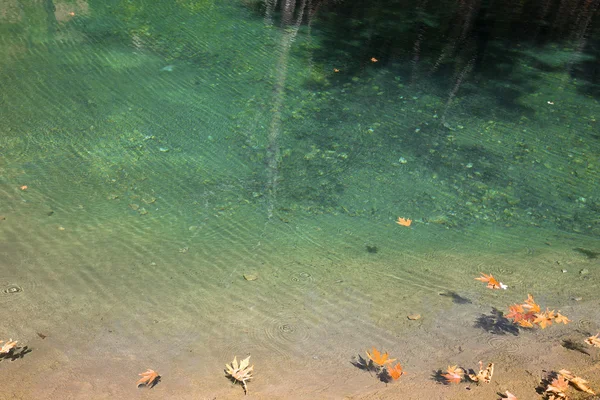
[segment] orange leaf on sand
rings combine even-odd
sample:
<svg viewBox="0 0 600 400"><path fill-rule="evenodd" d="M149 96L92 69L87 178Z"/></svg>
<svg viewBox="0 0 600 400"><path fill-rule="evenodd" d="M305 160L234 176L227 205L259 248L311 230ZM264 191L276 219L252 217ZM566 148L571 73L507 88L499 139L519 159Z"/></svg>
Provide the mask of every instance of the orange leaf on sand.
<svg viewBox="0 0 600 400"><path fill-rule="evenodd" d="M375 364L379 366L384 366L384 365L393 363L397 359L388 359L389 356L387 352L381 354L377 349L373 347L372 352L372 354L367 351L366 353L369 359Z"/></svg>
<svg viewBox="0 0 600 400"><path fill-rule="evenodd" d="M511 393L507 390L505 393L505 395L504 400L518 400L516 396L515 395Z"/></svg>
<svg viewBox="0 0 600 400"><path fill-rule="evenodd" d="M399 378L403 373L401 365L398 363L393 366L388 366L387 369L388 372L391 377L395 380Z"/></svg>
<svg viewBox="0 0 600 400"><path fill-rule="evenodd" d="M449 383L459 383L461 382L463 378L464 370L456 365L452 366L448 366L447 371L447 373L442 375Z"/></svg>
<svg viewBox="0 0 600 400"><path fill-rule="evenodd" d="M494 370L494 364L490 362L484 370L483 366L483 362L479 360L479 365L480 369L477 374L468 374L469 379L470 379L474 382L480 383L482 382L486 383L490 383Z"/></svg>
<svg viewBox="0 0 600 400"><path fill-rule="evenodd" d="M155 371L151 369L146 369L148 370L144 372L137 375L142 376L142 377L136 384L138 387L142 385L148 386L151 387L156 383L157 383L157 379L159 378L159 374Z"/></svg>
<svg viewBox="0 0 600 400"><path fill-rule="evenodd" d="M396 222L396 223L402 226L406 226L407 227L411 226L412 222L412 220L411 219L407 219L399 217L398 218Z"/></svg>

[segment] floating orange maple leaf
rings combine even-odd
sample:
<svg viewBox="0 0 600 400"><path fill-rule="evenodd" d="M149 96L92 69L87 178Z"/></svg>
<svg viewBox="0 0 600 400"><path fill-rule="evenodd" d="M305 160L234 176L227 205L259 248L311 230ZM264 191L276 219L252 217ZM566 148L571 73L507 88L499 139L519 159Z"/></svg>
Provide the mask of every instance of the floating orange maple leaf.
<svg viewBox="0 0 600 400"><path fill-rule="evenodd" d="M543 329L544 329L552 324L554 317L554 311L555 310L551 311L546 310L546 312L541 313L537 313L535 314L536 318L533 321L533 323L538 325Z"/></svg>
<svg viewBox="0 0 600 400"><path fill-rule="evenodd" d="M523 327L533 327L532 321L535 319L535 314L531 311L525 311L524 305L515 304L510 306L509 307L509 312L505 318L512 319L514 323L516 323Z"/></svg>
<svg viewBox="0 0 600 400"><path fill-rule="evenodd" d="M389 356L387 352L386 352L382 354L374 347L373 346L372 353L372 354L367 351L366 353L369 359L375 364L379 366L384 366L384 365L393 363L397 359L388 359Z"/></svg>
<svg viewBox="0 0 600 400"><path fill-rule="evenodd" d="M559 374L560 375L556 378L552 380L552 381L547 387L545 391L560 396L562 396L562 398L566 398L566 394L563 392L568 389L568 382L563 376Z"/></svg>
<svg viewBox="0 0 600 400"><path fill-rule="evenodd" d="M526 319L521 319L523 320L515 321L516 322L517 322L519 326L526 328L533 328L534 325L530 321Z"/></svg>
<svg viewBox="0 0 600 400"><path fill-rule="evenodd" d="M159 374L155 371L151 369L146 369L148 370L144 372L139 374L138 375L142 377L142 378L138 380L136 384L137 386L144 385L151 387L155 385L158 382Z"/></svg>
<svg viewBox="0 0 600 400"><path fill-rule="evenodd" d="M540 306L536 303L535 302L533 296L530 294L528 294L528 297L523 305L523 307L535 313L539 313L542 311L541 310Z"/></svg>
<svg viewBox="0 0 600 400"><path fill-rule="evenodd" d="M6 354L8 353L16 347L18 341L14 341L11 339L9 339L0 349L0 354ZM0 340L0 344L4 342Z"/></svg>
<svg viewBox="0 0 600 400"><path fill-rule="evenodd" d="M569 380L569 382L579 390L583 391L590 394L594 395L596 394L592 389L587 386L587 381L579 377L575 377Z"/></svg>
<svg viewBox="0 0 600 400"><path fill-rule="evenodd" d="M477 280L487 283L487 288L494 289L507 289L508 286L500 282L494 278L491 274L489 275L483 274L485 273L480 273L481 275L482 276L474 279Z"/></svg>
<svg viewBox="0 0 600 400"><path fill-rule="evenodd" d="M586 339L585 338L585 343L596 347L600 347L600 340L599 335L600 337L600 331L599 333L593 336L591 336Z"/></svg>
<svg viewBox="0 0 600 400"><path fill-rule="evenodd" d="M558 312L555 317L553 322L566 324L572 321L567 318L567 317Z"/></svg>
<svg viewBox="0 0 600 400"><path fill-rule="evenodd" d="M564 378L569 383L579 390L590 394L595 395L595 393L592 389L587 386L588 381L587 381L580 377L576 376L568 370L563 369L558 372L559 376Z"/></svg>
<svg viewBox="0 0 600 400"><path fill-rule="evenodd" d="M388 372L391 377L395 380L399 378L403 373L401 365L398 363L393 366L388 366L387 369Z"/></svg>
<svg viewBox="0 0 600 400"><path fill-rule="evenodd" d="M510 313L506 314L506 318L515 320L515 322L521 319L523 319L525 312L522 305L516 304L509 306L509 312Z"/></svg>
<svg viewBox="0 0 600 400"><path fill-rule="evenodd" d="M411 226L412 222L412 220L407 218L398 217L396 223L402 226L406 226L407 227Z"/></svg>
<svg viewBox="0 0 600 400"><path fill-rule="evenodd" d="M452 366L448 366L447 371L447 373L442 375L449 383L460 383L463 379L464 370L456 365Z"/></svg>

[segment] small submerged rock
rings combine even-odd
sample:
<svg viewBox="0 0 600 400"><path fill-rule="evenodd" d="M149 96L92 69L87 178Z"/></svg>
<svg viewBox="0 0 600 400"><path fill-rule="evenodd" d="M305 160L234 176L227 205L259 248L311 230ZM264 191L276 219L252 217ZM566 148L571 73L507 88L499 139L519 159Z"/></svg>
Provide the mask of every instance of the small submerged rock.
<svg viewBox="0 0 600 400"><path fill-rule="evenodd" d="M244 274L243 276L246 281L254 281L258 279L258 275L254 274Z"/></svg>

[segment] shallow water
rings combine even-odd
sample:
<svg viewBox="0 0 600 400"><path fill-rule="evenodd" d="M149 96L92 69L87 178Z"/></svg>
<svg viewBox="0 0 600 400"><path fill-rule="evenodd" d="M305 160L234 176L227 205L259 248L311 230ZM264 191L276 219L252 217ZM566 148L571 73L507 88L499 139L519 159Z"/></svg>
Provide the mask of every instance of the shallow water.
<svg viewBox="0 0 600 400"><path fill-rule="evenodd" d="M584 339L600 330L597 289L600 283L599 94L598 70L599 16L591 1L567 11L562 1L504 7L475 1L445 3L445 8L424 4L367 5L352 1L291 4L289 14L268 2L38 1L25 3L6 0L0 14L0 303L5 307L0 340L17 339L19 348L0 359L5 398L40 399L242 398L244 390L224 377L224 364L250 355L255 377L248 384L248 398L491 399L508 390L521 399L538 399L540 380L549 372L568 368L600 392L599 349L585 345ZM561 310L572 322L533 329L520 328L505 317L509 305L523 302L529 292L543 308ZM386 384L359 364L373 346L397 358L407 375ZM477 371L479 360L496 364L492 383L445 385L440 376L450 364ZM162 380L153 388L135 388L139 373L149 368L159 371ZM493 291L474 279L484 272L500 279L509 289ZM395 223L398 217L412 219L409 227Z"/></svg>

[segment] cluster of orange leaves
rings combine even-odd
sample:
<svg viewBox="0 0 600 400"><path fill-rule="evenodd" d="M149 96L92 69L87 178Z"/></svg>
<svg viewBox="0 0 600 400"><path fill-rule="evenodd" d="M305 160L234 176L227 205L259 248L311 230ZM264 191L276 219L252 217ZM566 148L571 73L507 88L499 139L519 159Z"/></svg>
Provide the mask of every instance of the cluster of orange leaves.
<svg viewBox="0 0 600 400"><path fill-rule="evenodd" d="M553 310L546 309L546 311L542 312L540 307L534 300L532 295L528 294L528 297L523 304L514 304L509 307L509 312L506 316L506 318L511 319L517 324L522 327L531 328L535 325L537 325L544 329L552 324L553 322L566 324L571 322L568 318L560 313Z"/></svg>
<svg viewBox="0 0 600 400"><path fill-rule="evenodd" d="M546 308L546 311L542 311L540 306L534 300L532 295L528 294L528 297L523 304L514 304L509 307L509 312L505 317L511 319L517 324L522 327L528 328L532 328L537 325L544 329L553 323L561 323L566 324L571 322L568 318L560 313ZM497 280L490 274L481 273L481 277L474 278L487 284L487 288L492 289L507 289L508 286Z"/></svg>
<svg viewBox="0 0 600 400"><path fill-rule="evenodd" d="M459 383L463 381L466 375L472 382L480 383L482 382L486 383L490 383L493 375L494 369L494 363L488 363L485 369L481 360L479 363L479 371L475 374L467 374L464 369L456 365L452 366L448 366L446 373L442 375L448 383Z"/></svg>
<svg viewBox="0 0 600 400"><path fill-rule="evenodd" d="M368 350L366 353L368 358L372 361L374 365L378 367L381 373L385 369L391 378L395 380L399 378L404 373L400 364L398 363L392 366L392 363L397 359L390 359L387 352L383 353L379 352L374 346L371 353Z"/></svg>

